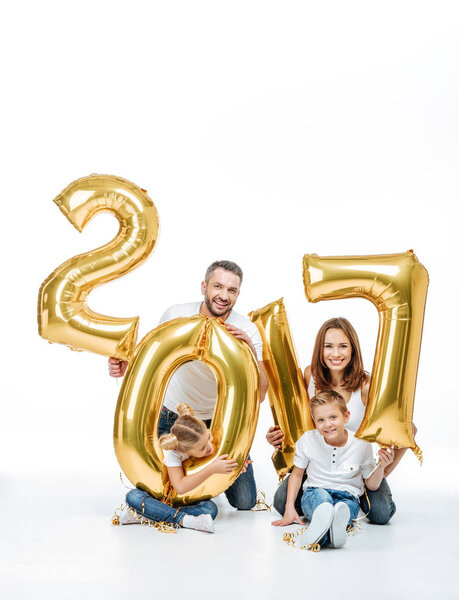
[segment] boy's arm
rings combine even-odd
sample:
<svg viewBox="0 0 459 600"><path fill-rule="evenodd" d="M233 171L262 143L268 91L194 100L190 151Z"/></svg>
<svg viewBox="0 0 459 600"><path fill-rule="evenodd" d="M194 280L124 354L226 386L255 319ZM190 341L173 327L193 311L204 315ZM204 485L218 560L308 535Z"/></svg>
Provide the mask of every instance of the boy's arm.
<svg viewBox="0 0 459 600"><path fill-rule="evenodd" d="M285 526L296 522L300 524L303 524L295 508L295 501L302 483L302 479L305 469L301 469L295 466L294 466L288 481L288 486L286 506L284 515L282 519L272 522L272 525L277 526Z"/></svg>
<svg viewBox="0 0 459 600"><path fill-rule="evenodd" d="M379 459L377 467L365 481L366 485L369 490L374 491L378 489L380 485L385 473L385 469L393 462L394 458L394 453L393 449L387 448L385 449L380 449L378 453Z"/></svg>

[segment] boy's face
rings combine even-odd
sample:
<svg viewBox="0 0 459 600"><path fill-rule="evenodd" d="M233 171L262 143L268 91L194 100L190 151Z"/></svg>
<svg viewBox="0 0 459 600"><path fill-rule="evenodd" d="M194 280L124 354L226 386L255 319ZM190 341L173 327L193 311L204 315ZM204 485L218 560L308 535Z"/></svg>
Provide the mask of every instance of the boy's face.
<svg viewBox="0 0 459 600"><path fill-rule="evenodd" d="M348 410L344 415L335 401L331 403L315 407L313 411L313 417L316 428L328 444L332 445L342 443L345 438L344 429L345 431L345 425L349 420L350 414Z"/></svg>

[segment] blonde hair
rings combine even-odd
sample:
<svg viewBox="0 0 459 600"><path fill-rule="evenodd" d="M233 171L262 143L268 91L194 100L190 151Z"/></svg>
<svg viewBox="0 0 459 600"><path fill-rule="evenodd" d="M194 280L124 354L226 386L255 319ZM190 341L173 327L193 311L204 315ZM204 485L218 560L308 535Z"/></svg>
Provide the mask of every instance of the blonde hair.
<svg viewBox="0 0 459 600"><path fill-rule="evenodd" d="M203 421L195 417L192 409L186 403L180 403L176 406L179 417L173 425L169 434L164 434L159 438L159 442L163 450L176 450L183 453L189 452L201 439L203 435L208 429Z"/></svg>
<svg viewBox="0 0 459 600"><path fill-rule="evenodd" d="M328 404L336 403L340 411L345 415L348 411L346 403L342 395L337 392L333 390L323 390L310 399L310 407L311 413L314 420L314 409L319 406L322 406Z"/></svg>

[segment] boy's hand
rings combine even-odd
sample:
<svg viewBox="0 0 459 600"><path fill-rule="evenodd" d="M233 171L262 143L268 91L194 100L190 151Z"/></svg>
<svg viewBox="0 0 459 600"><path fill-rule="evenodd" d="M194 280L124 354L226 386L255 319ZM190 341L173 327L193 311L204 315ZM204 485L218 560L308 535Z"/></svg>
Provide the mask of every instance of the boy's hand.
<svg viewBox="0 0 459 600"><path fill-rule="evenodd" d="M224 454L217 458L212 464L213 468L213 473L218 474L227 474L229 473L238 467L237 461L233 459L227 459L228 454Z"/></svg>
<svg viewBox="0 0 459 600"><path fill-rule="evenodd" d="M302 525L304 524L297 512L294 508L286 511L282 519L272 522L272 526L286 526L292 524L296 522Z"/></svg>
<svg viewBox="0 0 459 600"><path fill-rule="evenodd" d="M394 458L394 450L391 448L382 448L378 451L378 455L379 459L378 462L378 466L380 466L384 469L393 462Z"/></svg>
<svg viewBox="0 0 459 600"><path fill-rule="evenodd" d="M284 435L283 431L278 426L274 426L269 429L266 435L266 438L269 443L276 448L280 448L282 446Z"/></svg>
<svg viewBox="0 0 459 600"><path fill-rule="evenodd" d="M116 358L111 357L108 359L109 367L109 375L113 377L120 377L124 376L128 366L128 361L123 361Z"/></svg>

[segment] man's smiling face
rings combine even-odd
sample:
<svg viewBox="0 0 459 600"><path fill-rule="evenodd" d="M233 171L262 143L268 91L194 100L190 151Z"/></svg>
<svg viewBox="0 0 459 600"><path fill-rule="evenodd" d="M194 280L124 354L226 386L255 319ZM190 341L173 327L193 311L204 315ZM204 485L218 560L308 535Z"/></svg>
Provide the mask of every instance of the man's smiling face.
<svg viewBox="0 0 459 600"><path fill-rule="evenodd" d="M211 316L218 318L225 318L231 311L238 297L240 288L240 277L234 273L221 268L217 268L213 272L207 282L203 281L201 285L201 290L204 296L204 302Z"/></svg>

